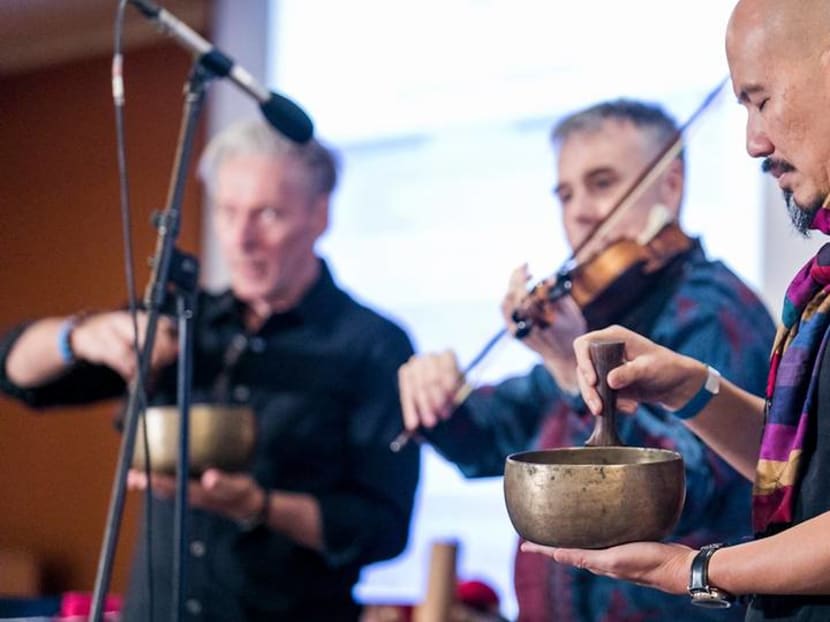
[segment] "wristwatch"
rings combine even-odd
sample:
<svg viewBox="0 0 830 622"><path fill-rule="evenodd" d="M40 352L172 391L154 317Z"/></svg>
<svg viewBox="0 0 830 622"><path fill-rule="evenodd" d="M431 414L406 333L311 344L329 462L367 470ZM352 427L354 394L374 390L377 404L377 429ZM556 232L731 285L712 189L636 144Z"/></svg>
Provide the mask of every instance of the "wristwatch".
<svg viewBox="0 0 830 622"><path fill-rule="evenodd" d="M697 416L706 406L714 395L719 394L721 375L717 369L707 365L707 376L703 385L696 394L692 397L688 403L678 410L673 412L674 416L683 419L688 419Z"/></svg>
<svg viewBox="0 0 830 622"><path fill-rule="evenodd" d="M704 545L693 559L690 570L690 576L688 588L692 604L707 608L727 608L731 606L735 599L733 595L719 588L710 585L708 581L708 570L709 560L716 551L723 547L723 543Z"/></svg>
<svg viewBox="0 0 830 622"><path fill-rule="evenodd" d="M237 524L242 531L247 532L252 531L263 526L267 526L270 512L270 495L268 489L263 489L264 496L264 500L260 509L255 513L252 516L237 520Z"/></svg>

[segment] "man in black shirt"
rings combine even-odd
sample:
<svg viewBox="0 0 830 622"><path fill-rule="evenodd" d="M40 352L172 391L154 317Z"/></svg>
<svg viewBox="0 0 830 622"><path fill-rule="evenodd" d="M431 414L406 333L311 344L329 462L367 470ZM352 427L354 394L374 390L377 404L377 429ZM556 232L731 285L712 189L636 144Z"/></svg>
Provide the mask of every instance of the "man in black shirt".
<svg viewBox="0 0 830 622"><path fill-rule="evenodd" d="M336 286L325 262L314 253L315 242L327 227L330 195L337 181L334 156L316 140L302 146L290 143L261 122L237 124L211 141L199 167L211 202L216 233L230 273L230 289L218 295L200 291L195 319L193 402L220 400L253 407L258 428L255 454L250 473L229 473L210 468L190 485L188 573L184 608L193 619L218 620L354 621L360 612L350 593L364 565L398 555L406 544L420 462L417 447L396 455L387 448L401 421L395 374L412 353L411 341L398 326L356 302ZM87 402L123 394L135 372L132 321L126 312L116 311L78 317L41 319L15 328L0 341L0 389L35 407ZM169 619L171 607L174 478L152 477L152 539L139 544L124 614L125 621L150 619L146 564L151 547L154 619ZM152 357L152 404L175 403L177 344L169 323L161 322ZM131 470L128 481L131 489L147 489L145 473Z"/></svg>

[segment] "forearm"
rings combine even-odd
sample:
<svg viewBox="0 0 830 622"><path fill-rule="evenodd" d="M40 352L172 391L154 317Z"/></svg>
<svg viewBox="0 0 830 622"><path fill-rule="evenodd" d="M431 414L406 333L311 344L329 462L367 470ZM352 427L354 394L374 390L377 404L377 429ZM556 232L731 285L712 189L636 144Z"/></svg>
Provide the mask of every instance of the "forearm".
<svg viewBox="0 0 830 622"><path fill-rule="evenodd" d="M271 491L268 495L267 500L269 507L267 525L272 530L281 532L300 544L321 553L324 546L322 531L322 521L320 508L316 498L308 494Z"/></svg>
<svg viewBox="0 0 830 622"><path fill-rule="evenodd" d="M406 547L419 472L420 454L415 444L405 447L398 453L390 452L385 438L380 443L358 447L344 463L342 477L338 485L314 493L319 515L321 552L330 566L339 567L356 564L363 565L395 557Z"/></svg>
<svg viewBox="0 0 830 622"><path fill-rule="evenodd" d="M502 474L504 453L499 447L495 430L478 418L473 416L469 404L466 402L454 411L451 418L438 424L435 428L424 430L422 435L444 459L454 464L466 478L496 476Z"/></svg>
<svg viewBox="0 0 830 622"><path fill-rule="evenodd" d="M711 584L734 594L770 594L789 595L796 594L809 595L830 594L830 543L826 537L830 527L830 513L825 513L773 536L720 550L711 558L709 566L709 578Z"/></svg>
<svg viewBox="0 0 830 622"><path fill-rule="evenodd" d="M454 460L469 477L468 471L474 471L474 476L502 476L504 467L504 459L509 454L530 448L540 431L541 425L552 409L561 404L563 394L544 365L535 365L528 375L506 379L494 387L483 387L475 391L464 404L465 417L447 421L452 429Z"/></svg>
<svg viewBox="0 0 830 622"><path fill-rule="evenodd" d="M11 381L23 388L35 387L49 382L66 370L67 365L62 358L58 346L58 335L64 318L48 318L36 322L27 327L14 344L6 360L6 374Z"/></svg>
<svg viewBox="0 0 830 622"><path fill-rule="evenodd" d="M698 415L685 421L686 425L741 474L749 480L753 480L758 459L763 422L764 399L746 392L730 382L722 380L719 392Z"/></svg>
<svg viewBox="0 0 830 622"><path fill-rule="evenodd" d="M444 458L454 463L467 478L499 476L503 474L505 457L511 453L527 449L538 429L538 424L544 404L541 400L536 404L528 405L504 398L501 387L497 387L494 392L488 387L474 392L463 405L456 410L451 418L425 433L426 437Z"/></svg>

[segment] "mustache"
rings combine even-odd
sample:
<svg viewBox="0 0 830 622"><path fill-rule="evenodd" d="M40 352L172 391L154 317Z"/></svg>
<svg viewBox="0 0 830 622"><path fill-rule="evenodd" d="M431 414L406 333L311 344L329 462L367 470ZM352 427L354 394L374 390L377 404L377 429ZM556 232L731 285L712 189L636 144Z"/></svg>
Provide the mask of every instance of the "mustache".
<svg viewBox="0 0 830 622"><path fill-rule="evenodd" d="M761 169L763 173L768 173L774 170L778 170L781 174L794 171L796 170L794 166L783 160L778 160L768 157L761 162Z"/></svg>

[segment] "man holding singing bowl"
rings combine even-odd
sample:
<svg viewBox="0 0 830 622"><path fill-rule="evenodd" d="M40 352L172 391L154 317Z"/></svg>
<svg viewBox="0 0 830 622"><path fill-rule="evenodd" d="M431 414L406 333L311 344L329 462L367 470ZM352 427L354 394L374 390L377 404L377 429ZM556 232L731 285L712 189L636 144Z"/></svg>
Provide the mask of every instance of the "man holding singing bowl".
<svg viewBox="0 0 830 622"><path fill-rule="evenodd" d="M316 140L297 146L260 121L234 125L210 141L199 167L212 207L212 220L230 275L230 289L218 294L200 292L194 322L193 402L215 401L251 407L256 420L256 441L250 470L232 473L211 467L191 482L185 609L195 619L218 621L357 621L360 610L351 593L363 565L397 556L406 545L419 468L419 452L414 446L396 454L387 449L401 421L395 372L413 351L407 335L397 325L358 303L337 286L326 263L315 254L315 243L328 226L329 200L338 177L333 154ZM16 327L0 341L0 388L36 407L83 402L122 395L135 374L132 321L127 312L117 311L41 320ZM125 621L168 620L172 612L174 478L135 470L129 473L130 488L144 490L152 483L150 542L140 539L123 617ZM177 344L169 321L161 322L151 361L150 403L175 404ZM147 320L139 316L139 341Z"/></svg>
<svg viewBox="0 0 830 622"><path fill-rule="evenodd" d="M767 371L766 391L748 392L725 378L712 384L713 368L697 357L684 356L618 326L585 335L576 341L577 375L585 401L594 414L601 408L596 391L597 375L587 351L592 341L613 339L624 342L626 363L605 377L626 404L653 403L684 414L684 423L748 480L754 481L752 515L755 540L741 544L714 540L691 547L675 543L638 542L598 551L555 549L526 544L525 550L543 552L561 564L580 566L593 573L630 581L672 594L686 594L695 602L716 607L747 599L747 622L816 622L830 620L830 410L830 245L825 244L794 277L785 294L781 320ZM763 169L777 178L795 229L805 235L813 230L830 235L830 5L824 0L777 1L771 0L739 0L727 28L726 48L735 95L747 111L746 148L751 157L763 158Z"/></svg>

